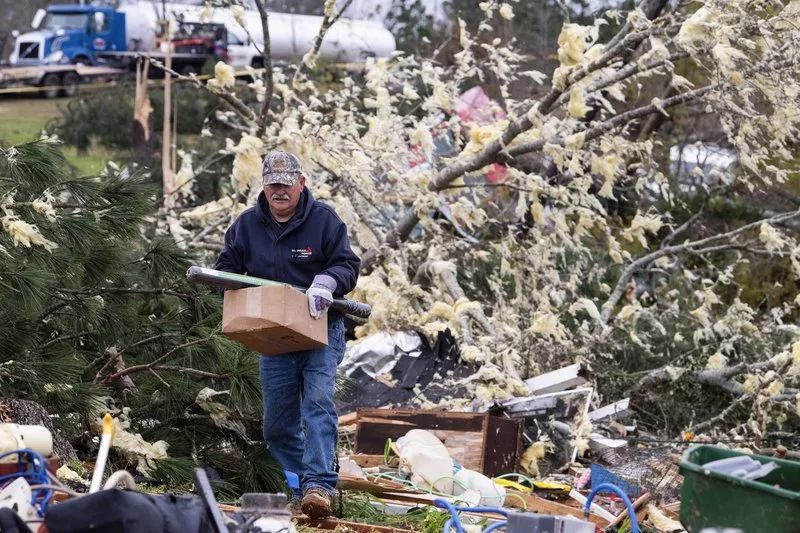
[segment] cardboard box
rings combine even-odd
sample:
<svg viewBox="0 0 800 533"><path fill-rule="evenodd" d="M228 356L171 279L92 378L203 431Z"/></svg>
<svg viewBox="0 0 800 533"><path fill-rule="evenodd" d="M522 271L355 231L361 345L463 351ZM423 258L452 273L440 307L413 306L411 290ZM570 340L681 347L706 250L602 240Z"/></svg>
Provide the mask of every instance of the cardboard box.
<svg viewBox="0 0 800 533"><path fill-rule="evenodd" d="M288 286L277 285L225 291L224 297L222 325L222 333L228 337L263 355L275 355L318 348L328 345L327 330L327 312L316 320L310 316L307 297L302 293Z"/></svg>

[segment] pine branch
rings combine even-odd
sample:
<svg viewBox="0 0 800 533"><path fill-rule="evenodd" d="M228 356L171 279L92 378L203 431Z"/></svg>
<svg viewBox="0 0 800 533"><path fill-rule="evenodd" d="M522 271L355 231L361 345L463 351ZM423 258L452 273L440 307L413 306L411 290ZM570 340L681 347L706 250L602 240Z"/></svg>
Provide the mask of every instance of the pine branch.
<svg viewBox="0 0 800 533"><path fill-rule="evenodd" d="M93 289L74 289L60 288L55 290L63 293L85 295L90 296L94 296L102 294L143 294L164 295L175 296L182 299L190 299L192 296L188 294L164 288L158 289L139 289L115 287L102 287Z"/></svg>
<svg viewBox="0 0 800 533"><path fill-rule="evenodd" d="M43 350L53 345L66 340L75 339L91 333L90 331L84 331L76 334L64 335L58 336L38 346L38 350Z"/></svg>
<svg viewBox="0 0 800 533"><path fill-rule="evenodd" d="M224 375L192 368L186 367L167 365L159 365L153 368L157 370L175 371L176 372L189 374L198 376L203 377L219 379L224 379L228 377Z"/></svg>
<svg viewBox="0 0 800 533"><path fill-rule="evenodd" d="M169 358L177 352L186 348L207 342L213 339L214 335L212 335L207 337L187 342L177 346L171 349L167 352L150 363L140 365L136 365L129 367L110 375L105 378L105 381L109 382L131 373L143 370L150 370Z"/></svg>
<svg viewBox="0 0 800 533"><path fill-rule="evenodd" d="M182 336L182 333L174 332L168 332L164 333L161 333L138 341L118 351L120 354L124 353L126 350L152 342L158 340L165 338L177 336Z"/></svg>

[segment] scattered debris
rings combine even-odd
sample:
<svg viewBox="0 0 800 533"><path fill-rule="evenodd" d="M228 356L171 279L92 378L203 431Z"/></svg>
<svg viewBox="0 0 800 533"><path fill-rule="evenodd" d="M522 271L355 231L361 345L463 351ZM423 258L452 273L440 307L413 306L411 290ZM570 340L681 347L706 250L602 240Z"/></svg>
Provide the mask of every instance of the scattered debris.
<svg viewBox="0 0 800 533"><path fill-rule="evenodd" d="M345 388L337 401L338 413L351 413L362 407L418 407L424 402L435 403L445 399L466 397L467 389L460 381L473 375L478 369L461 361L455 340L448 329L438 333L436 342L430 346L425 336L410 332L392 335L377 334L369 337L348 349L342 366L347 377Z"/></svg>
<svg viewBox="0 0 800 533"><path fill-rule="evenodd" d="M150 495L138 492L130 472L118 470L99 488L104 459L98 456L91 494L83 495L58 480L70 481L78 491L86 491L86 480L65 466L57 470L58 462L33 450L18 448L24 444L52 454L52 444L43 428L0 423L0 510L25 524L44 523L55 533L76 524L97 528L112 521L147 514L146 531L168 531L167 522L181 521L181 531L295 531L328 530L382 533L420 531L485 531L504 528L507 533L554 530L574 532L638 530L638 523L660 532L700 531L709 525L787 532L800 520L796 503L800 501L800 465L784 459L796 453L783 447L770 451L770 457L696 444L680 455L674 445L640 442L629 397L592 410L595 389L584 386L589 372L578 363L529 380L531 395L487 404L473 401L471 413L390 407L362 407L339 417L343 446L352 452L339 456L340 488L348 513L318 521L287 513L285 494L244 494L242 507L217 504L203 469L196 470L198 496ZM376 336L349 355L350 375L366 376L359 386L379 382L387 388L369 401L406 391L407 380L443 385L433 375L448 365L466 373L448 334L441 335L433 348L415 333ZM126 431L127 412L106 416L102 451L111 448L145 467L167 452ZM196 400L212 409L218 391L203 389ZM124 481L127 491L109 490Z"/></svg>
<svg viewBox="0 0 800 533"><path fill-rule="evenodd" d="M589 412L588 416L590 421L593 423L597 423L609 420L621 420L626 418L631 415L630 404L630 398L626 398Z"/></svg>
<svg viewBox="0 0 800 533"><path fill-rule="evenodd" d="M449 455L465 467L490 476L494 476L515 471L520 451L521 421L491 415L487 413L459 413L394 409L359 409L355 439L355 452L363 454L379 454L384 452L387 440L396 441L413 429L423 429L431 431L444 445Z"/></svg>
<svg viewBox="0 0 800 533"><path fill-rule="evenodd" d="M532 395L539 395L552 392L562 391L574 388L587 382L588 370L586 366L579 363L578 363L528 379L525 383Z"/></svg>

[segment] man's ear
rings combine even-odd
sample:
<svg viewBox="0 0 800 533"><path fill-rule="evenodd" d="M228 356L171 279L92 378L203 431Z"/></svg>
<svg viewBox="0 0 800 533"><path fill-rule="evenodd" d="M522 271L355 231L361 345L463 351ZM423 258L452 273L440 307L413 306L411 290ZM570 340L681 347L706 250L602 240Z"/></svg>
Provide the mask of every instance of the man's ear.
<svg viewBox="0 0 800 533"><path fill-rule="evenodd" d="M301 187L305 187L305 176L303 175L301 175L299 179L299 184L300 182Z"/></svg>

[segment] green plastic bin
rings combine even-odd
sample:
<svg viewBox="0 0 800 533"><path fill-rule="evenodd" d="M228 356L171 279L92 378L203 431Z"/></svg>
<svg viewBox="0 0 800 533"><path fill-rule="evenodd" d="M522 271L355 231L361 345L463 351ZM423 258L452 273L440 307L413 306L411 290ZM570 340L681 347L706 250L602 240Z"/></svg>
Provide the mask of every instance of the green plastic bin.
<svg viewBox="0 0 800 533"><path fill-rule="evenodd" d="M779 467L761 479L749 481L718 473L705 470L702 465L715 460L745 455L739 452L706 445L698 445L690 448L683 454L679 470L684 477L681 493L680 520L690 533L699 533L704 527L737 528L746 533L800 533L800 462L783 460L759 455L749 455L761 463L775 462Z"/></svg>

